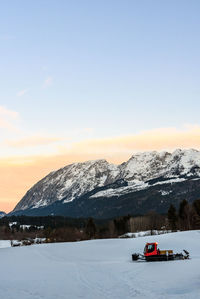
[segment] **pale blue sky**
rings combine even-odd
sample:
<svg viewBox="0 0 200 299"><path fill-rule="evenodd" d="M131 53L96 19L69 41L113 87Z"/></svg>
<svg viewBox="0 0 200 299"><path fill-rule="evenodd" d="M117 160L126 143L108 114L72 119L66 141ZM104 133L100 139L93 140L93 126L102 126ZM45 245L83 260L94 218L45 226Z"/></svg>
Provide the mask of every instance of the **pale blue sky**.
<svg viewBox="0 0 200 299"><path fill-rule="evenodd" d="M82 128L91 128L95 131L89 134L96 138L109 137L138 133L143 130L166 127L182 127L185 123L194 124L199 124L200 66L200 1L149 1L120 1L116 0L98 1L44 1L12 1L2 1L0 9L0 105L20 113L21 124L30 135L38 131L64 135L69 131L78 130ZM16 95L26 90L23 96Z"/></svg>

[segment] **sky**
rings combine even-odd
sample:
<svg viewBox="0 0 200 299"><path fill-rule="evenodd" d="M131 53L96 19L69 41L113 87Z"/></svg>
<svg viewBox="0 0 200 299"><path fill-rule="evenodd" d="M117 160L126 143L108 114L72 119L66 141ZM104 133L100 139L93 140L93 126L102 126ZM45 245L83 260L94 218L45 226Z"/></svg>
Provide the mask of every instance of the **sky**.
<svg viewBox="0 0 200 299"><path fill-rule="evenodd" d="M200 20L199 15L200 1L170 0L166 1L148 0L70 1L66 0L40 1L11 0L0 3L0 210L10 211L32 185L51 171L74 162L104 158L113 163L122 163L137 151L164 150L172 151L177 148L193 148L200 149L200 122L199 118L200 104Z"/></svg>

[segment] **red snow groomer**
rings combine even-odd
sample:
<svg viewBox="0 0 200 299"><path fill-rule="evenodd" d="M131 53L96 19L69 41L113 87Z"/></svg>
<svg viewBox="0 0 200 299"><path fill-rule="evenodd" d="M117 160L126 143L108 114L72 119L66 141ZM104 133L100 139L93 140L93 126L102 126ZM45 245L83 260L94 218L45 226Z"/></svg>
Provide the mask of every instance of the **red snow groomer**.
<svg viewBox="0 0 200 299"><path fill-rule="evenodd" d="M144 255L137 253L132 254L132 260L135 261L139 260L154 261L159 261L178 260L189 259L189 253L187 250L183 250L184 253L178 253L174 254L173 251L174 250L160 250L158 247L158 243L156 242L152 243L146 243L144 250Z"/></svg>

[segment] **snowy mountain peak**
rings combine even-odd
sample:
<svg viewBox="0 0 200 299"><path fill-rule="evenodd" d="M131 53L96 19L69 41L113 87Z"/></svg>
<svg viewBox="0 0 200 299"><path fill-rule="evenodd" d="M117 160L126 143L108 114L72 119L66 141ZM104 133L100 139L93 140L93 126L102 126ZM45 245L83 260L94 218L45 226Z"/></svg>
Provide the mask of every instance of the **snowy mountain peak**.
<svg viewBox="0 0 200 299"><path fill-rule="evenodd" d="M117 165L112 164L108 163L104 158L100 160L94 160L88 161L81 163L76 163L68 165L62 168L55 172L51 172L50 174L40 181L30 189L16 207L15 210L24 209L31 207L37 208L39 207L48 205L52 203L57 200L64 200L64 202L69 202L82 195L98 187L113 183L116 179L120 172Z"/></svg>
<svg viewBox="0 0 200 299"><path fill-rule="evenodd" d="M174 157L174 156L178 156L179 157L184 156L194 158L198 158L200 154L200 152L198 150L194 149L188 149L184 150L180 149L175 149L177 150L173 151L171 155Z"/></svg>
<svg viewBox="0 0 200 299"><path fill-rule="evenodd" d="M72 201L87 193L96 189L102 187L112 184L119 180L123 180L130 186L140 186L140 188L147 188L149 180L163 178L172 179L181 177L183 181L183 176L190 177L200 177L200 152L194 149L186 150L178 149L171 153L165 151L161 152L154 151L138 153L134 154L128 161L123 163L120 165L111 164L104 159L87 161L80 163L74 163L49 174L30 189L18 204L14 211L47 206L57 201L68 202ZM119 186L118 191L123 193L128 187ZM103 194L109 194L107 192ZM113 190L110 191L112 194Z"/></svg>

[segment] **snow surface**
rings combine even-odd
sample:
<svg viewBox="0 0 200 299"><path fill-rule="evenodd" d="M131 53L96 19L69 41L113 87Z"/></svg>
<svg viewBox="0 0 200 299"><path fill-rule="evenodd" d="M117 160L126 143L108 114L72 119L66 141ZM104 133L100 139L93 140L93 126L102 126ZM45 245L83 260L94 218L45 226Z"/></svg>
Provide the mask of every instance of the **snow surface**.
<svg viewBox="0 0 200 299"><path fill-rule="evenodd" d="M172 184L185 181L187 179L183 178L177 178L173 179L169 179L164 181L162 181L149 185L148 183L142 182L138 182L129 183L129 185L124 187L120 187L116 189L114 189L110 188L102 191L97 192L91 196L90 197L90 198L107 197L120 196L127 193L132 192L138 191L146 189L151 186L151 187L153 186L167 184ZM171 190L167 192L165 191L161 192L161 195L166 195L172 192Z"/></svg>
<svg viewBox="0 0 200 299"><path fill-rule="evenodd" d="M167 191L163 190L158 191L160 192L162 196L165 196L170 194L171 192L172 194L172 190Z"/></svg>
<svg viewBox="0 0 200 299"><path fill-rule="evenodd" d="M0 248L6 248L11 247L11 241L9 240L0 240Z"/></svg>
<svg viewBox="0 0 200 299"><path fill-rule="evenodd" d="M119 187L115 189L111 188L101 191L96 192L96 193L90 196L90 198L104 197L121 196L121 195L126 194L130 192L142 190L149 187L149 185L148 183L140 182L137 181L137 183L134 182L130 184L130 182L128 186L123 187Z"/></svg>
<svg viewBox="0 0 200 299"><path fill-rule="evenodd" d="M94 299L111 298L115 299L136 298L160 299L171 298L186 298L197 299L200 295L200 231L192 231L188 232L183 232L129 239L118 239L98 240L70 243L60 243L36 245L24 247L6 248L0 249L0 262L2 275L0 281L0 298L5 299L72 299L81 298ZM186 249L191 253L191 260L185 260L149 263L145 262L131 262L131 254L134 252L142 252L146 241L158 241L160 249L173 249L176 253Z"/></svg>
<svg viewBox="0 0 200 299"><path fill-rule="evenodd" d="M134 238L147 236L154 235L159 235L169 233L171 233L171 230L148 230L148 231L132 232L125 233L125 234L120 236L119 238Z"/></svg>

